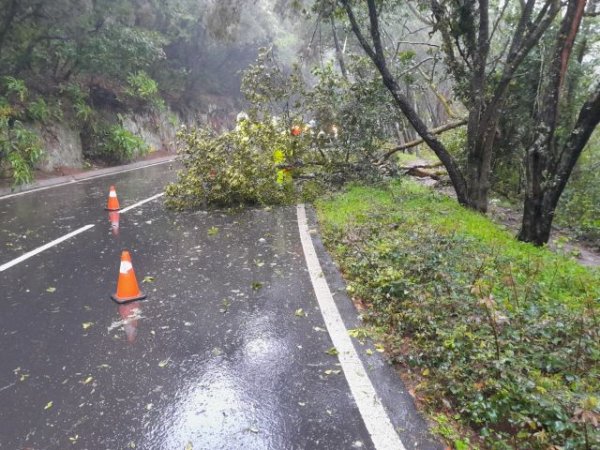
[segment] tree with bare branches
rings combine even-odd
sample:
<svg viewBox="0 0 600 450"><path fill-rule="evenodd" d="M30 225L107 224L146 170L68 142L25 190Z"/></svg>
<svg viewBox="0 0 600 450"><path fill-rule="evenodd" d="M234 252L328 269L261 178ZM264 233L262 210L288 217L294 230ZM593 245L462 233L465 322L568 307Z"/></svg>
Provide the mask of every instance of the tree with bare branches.
<svg viewBox="0 0 600 450"><path fill-rule="evenodd" d="M399 2L366 1L367 9L363 11L361 5L366 2L355 2L351 0L339 0L340 6L344 8L353 31L361 46L377 68L385 85L392 95L396 104L428 146L435 152L447 170L460 203L473 209L483 212L487 210L490 185L490 174L499 117L511 83L515 78L517 70L551 24L561 8L559 0L528 0L512 6L508 1L498 10L492 9L488 0L457 2L442 2L430 0L431 19L422 14L426 6L418 3L413 8L422 20L432 25L434 31L440 34L448 68L455 80L458 94L468 110L468 134L466 167L461 167L436 136L428 128L406 97L388 66L386 50L381 37L381 17L388 9L398 7ZM509 10L519 18L512 32L499 37L497 32L499 24ZM364 16L367 24L363 25L359 18Z"/></svg>

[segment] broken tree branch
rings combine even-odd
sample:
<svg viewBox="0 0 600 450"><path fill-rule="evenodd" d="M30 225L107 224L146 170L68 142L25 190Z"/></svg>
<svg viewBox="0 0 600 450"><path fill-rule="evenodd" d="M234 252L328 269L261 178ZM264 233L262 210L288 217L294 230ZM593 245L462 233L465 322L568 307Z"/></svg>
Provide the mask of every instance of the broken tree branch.
<svg viewBox="0 0 600 450"><path fill-rule="evenodd" d="M424 142L424 139L420 138L403 144L392 149L385 154L378 163L383 163L391 156L396 153L418 145ZM430 133L436 135L467 124L467 119L463 119L459 121L454 122L429 130Z"/></svg>

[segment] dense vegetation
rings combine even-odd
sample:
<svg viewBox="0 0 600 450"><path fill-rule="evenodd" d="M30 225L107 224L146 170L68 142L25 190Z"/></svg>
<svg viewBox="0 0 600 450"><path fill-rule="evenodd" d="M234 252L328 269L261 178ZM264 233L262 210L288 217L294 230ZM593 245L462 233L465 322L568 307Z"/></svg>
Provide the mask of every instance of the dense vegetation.
<svg viewBox="0 0 600 450"><path fill-rule="evenodd" d="M152 114L164 122L195 122L199 115L221 130L239 100L240 70L255 59L258 46L272 40L289 40L291 27L280 17L266 12L278 2L265 1L255 6L239 1L144 0L140 2L104 0L91 2L80 0L0 0L0 166L17 184L31 180L31 169L42 154L41 142L30 133L47 124L64 122L81 131L85 158L115 162L126 160L144 149L124 127L123 113ZM285 49L293 48L294 39Z"/></svg>
<svg viewBox="0 0 600 450"><path fill-rule="evenodd" d="M283 160L290 157L293 146L291 136L279 132L276 127L269 123L252 122L246 119L239 126L238 130L217 135L208 130L195 130L180 132L180 137L185 143L180 157L186 169L180 176L179 183L167 186L168 205L177 209L196 208L203 206L231 206L255 204L281 204L291 201L291 184L278 180L277 155Z"/></svg>
<svg viewBox="0 0 600 450"><path fill-rule="evenodd" d="M457 448L590 449L600 445L599 418L600 340L598 323L600 288L600 272L587 270L568 258L515 241L507 232L480 215L468 212L446 197L407 181L376 187L352 187L342 194L318 203L319 216L328 246L335 254L349 283L348 292L366 307L363 317L385 344L392 357L412 378L417 395L437 424L435 429ZM471 426L477 432L470 439L460 432L456 423Z"/></svg>

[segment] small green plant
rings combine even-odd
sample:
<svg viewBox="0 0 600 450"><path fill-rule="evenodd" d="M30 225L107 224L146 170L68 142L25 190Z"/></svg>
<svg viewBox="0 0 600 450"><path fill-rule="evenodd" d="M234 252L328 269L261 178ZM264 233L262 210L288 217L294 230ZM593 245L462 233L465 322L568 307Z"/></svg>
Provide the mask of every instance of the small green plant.
<svg viewBox="0 0 600 450"><path fill-rule="evenodd" d="M28 90L24 81L10 76L3 77L4 86L8 95L12 94L16 95L20 102L24 102L28 94Z"/></svg>
<svg viewBox="0 0 600 450"><path fill-rule="evenodd" d="M140 99L149 105L158 109L161 110L165 107L164 102L160 95L157 82L150 77L147 73L142 71L130 74L127 78L128 86L126 89L126 93L131 97Z"/></svg>
<svg viewBox="0 0 600 450"><path fill-rule="evenodd" d="M76 118L82 122L86 122L90 120L93 114L93 110L87 103L81 102L75 102L73 106L75 113Z"/></svg>
<svg viewBox="0 0 600 450"><path fill-rule="evenodd" d="M33 178L33 167L36 162L40 160L43 154L40 139L33 131L26 129L20 121L9 118L10 117L0 115L0 167L10 172L14 185L20 185L26 183L31 182Z"/></svg>
<svg viewBox="0 0 600 450"><path fill-rule="evenodd" d="M48 105L44 99L39 96L37 99L29 103L27 107L27 114L31 120L42 122L46 122L50 116L50 109Z"/></svg>
<svg viewBox="0 0 600 450"><path fill-rule="evenodd" d="M84 92L78 84L71 83L62 88L62 92L71 102L76 119L82 124L88 123L93 118L93 110L88 102L88 94Z"/></svg>
<svg viewBox="0 0 600 450"><path fill-rule="evenodd" d="M133 133L119 125L114 125L107 129L102 137L101 148L101 154L104 159L113 162L125 162L131 160L133 157L147 153L149 149L148 145L140 137L133 134Z"/></svg>
<svg viewBox="0 0 600 450"><path fill-rule="evenodd" d="M178 114L170 113L169 112L167 119L169 123L173 128L177 128L179 126L180 122L179 117L176 115Z"/></svg>

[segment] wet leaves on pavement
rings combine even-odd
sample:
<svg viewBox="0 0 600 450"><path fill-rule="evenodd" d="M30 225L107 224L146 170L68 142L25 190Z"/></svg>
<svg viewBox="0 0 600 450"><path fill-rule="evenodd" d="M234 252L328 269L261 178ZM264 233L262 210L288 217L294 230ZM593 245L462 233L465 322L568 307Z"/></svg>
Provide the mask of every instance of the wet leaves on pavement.
<svg viewBox="0 0 600 450"><path fill-rule="evenodd" d="M332 347L325 352L326 354L333 356L337 356L339 353L335 347Z"/></svg>
<svg viewBox="0 0 600 450"><path fill-rule="evenodd" d="M167 359L160 361L158 365L161 368L163 368L167 366L169 362L170 358L167 358Z"/></svg>
<svg viewBox="0 0 600 450"><path fill-rule="evenodd" d="M231 304L229 300L227 299L223 299L222 302L223 307L218 310L222 313L226 313L228 311L229 307Z"/></svg>

